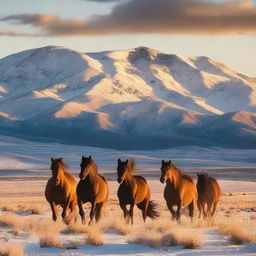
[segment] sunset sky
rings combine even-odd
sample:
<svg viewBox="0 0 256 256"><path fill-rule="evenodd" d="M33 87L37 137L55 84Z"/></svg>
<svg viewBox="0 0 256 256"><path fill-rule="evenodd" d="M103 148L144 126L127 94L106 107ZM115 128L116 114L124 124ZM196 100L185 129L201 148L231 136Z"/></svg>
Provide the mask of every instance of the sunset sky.
<svg viewBox="0 0 256 256"><path fill-rule="evenodd" d="M68 47L79 51L86 52L109 50L128 49L140 46L145 46L157 49L163 52L188 56L196 56L207 55L243 72L256 77L256 1L188 0L86 0L46 0L42 1L26 0L0 0L0 58L23 50L51 45L58 45Z"/></svg>

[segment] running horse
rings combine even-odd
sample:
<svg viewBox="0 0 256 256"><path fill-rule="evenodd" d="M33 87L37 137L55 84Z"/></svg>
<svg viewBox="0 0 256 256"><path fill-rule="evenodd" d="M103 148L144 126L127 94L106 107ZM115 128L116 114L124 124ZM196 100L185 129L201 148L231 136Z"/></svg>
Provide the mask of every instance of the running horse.
<svg viewBox="0 0 256 256"><path fill-rule="evenodd" d="M209 177L207 173L199 173L197 174L198 178L197 183L198 196L198 200L199 218L201 217L201 212L203 212L204 218L209 217L213 217L216 210L217 205L220 199L221 194L221 190L219 185L216 179ZM207 210L205 209L205 205L207 205Z"/></svg>
<svg viewBox="0 0 256 256"><path fill-rule="evenodd" d="M150 199L150 189L145 178L141 177L142 176L133 175L135 172L135 165L134 161L130 159L123 162L118 158L118 163L117 170L118 178L117 180L120 185L119 186L117 194L119 199L119 203L122 210L123 209L124 217L129 225L130 220L132 225L134 223L133 218L133 211L135 204L142 212L142 216L145 223L147 216L153 219L159 217L159 213L156 209L157 205L152 201ZM130 205L129 212L126 206Z"/></svg>
<svg viewBox="0 0 256 256"><path fill-rule="evenodd" d="M189 215L192 219L194 215L194 211L196 207L197 199L198 198L197 189L192 177L183 173L170 161L166 161L162 160L161 173L160 182L162 183L166 182L166 186L164 192L164 197L166 201L168 208L172 215L172 218L177 220L177 222L180 222L181 212L181 206L188 206L189 210ZM177 211L173 210L174 206L177 206Z"/></svg>
<svg viewBox="0 0 256 256"><path fill-rule="evenodd" d="M52 177L48 181L45 190L45 196L51 207L52 213L52 218L55 222L57 219L57 206L60 205L63 209L62 218L65 223L69 223L74 217L74 221L76 217L77 198L76 193L76 182L74 177L66 170L68 168L64 162L63 158L55 159L51 158L51 163ZM70 208L70 213L68 217L68 211Z"/></svg>
<svg viewBox="0 0 256 256"><path fill-rule="evenodd" d="M87 157L82 156L82 160L80 165L81 169L79 176L80 180L77 186L77 196L78 200L79 212L83 224L85 224L85 214L83 208L83 204L89 202L91 203L90 220L89 224L91 224L94 218L97 223L102 215L103 208L105 204L108 199L109 193L109 188L106 180L103 176L98 173L96 164L91 156Z"/></svg>

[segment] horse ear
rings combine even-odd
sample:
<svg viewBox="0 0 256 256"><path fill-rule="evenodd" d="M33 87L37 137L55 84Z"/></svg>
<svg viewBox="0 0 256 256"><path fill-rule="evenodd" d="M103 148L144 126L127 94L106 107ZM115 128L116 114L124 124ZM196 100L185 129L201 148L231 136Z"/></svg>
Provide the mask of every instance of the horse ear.
<svg viewBox="0 0 256 256"><path fill-rule="evenodd" d="M51 156L51 161L53 164L54 160Z"/></svg>
<svg viewBox="0 0 256 256"><path fill-rule="evenodd" d="M93 159L92 158L90 154L89 156L89 160Z"/></svg>
<svg viewBox="0 0 256 256"><path fill-rule="evenodd" d="M82 160L86 159L85 158L82 154Z"/></svg>
<svg viewBox="0 0 256 256"><path fill-rule="evenodd" d="M162 165L164 165L165 161L163 159L162 161Z"/></svg>
<svg viewBox="0 0 256 256"><path fill-rule="evenodd" d="M168 163L170 166L172 164L171 160L169 160Z"/></svg>
<svg viewBox="0 0 256 256"><path fill-rule="evenodd" d="M127 164L129 160L127 159L125 162L125 164Z"/></svg>
<svg viewBox="0 0 256 256"><path fill-rule="evenodd" d="M119 157L118 162L119 165L121 163L121 159Z"/></svg>

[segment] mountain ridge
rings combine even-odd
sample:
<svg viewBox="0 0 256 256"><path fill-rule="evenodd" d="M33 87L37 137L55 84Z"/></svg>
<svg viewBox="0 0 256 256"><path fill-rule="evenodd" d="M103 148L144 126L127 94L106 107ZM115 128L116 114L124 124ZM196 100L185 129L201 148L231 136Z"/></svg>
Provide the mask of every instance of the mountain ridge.
<svg viewBox="0 0 256 256"><path fill-rule="evenodd" d="M108 51L96 53L83 53L62 47L54 46L48 46L18 53L0 59L0 133L9 135L22 136L35 140L38 138L69 143L126 149L149 148L163 148L180 145L193 145L254 148L256 144L256 78L247 76L205 56L197 57L187 57L162 53L156 50L145 47L119 51ZM78 139L74 135L68 133L77 133Z"/></svg>

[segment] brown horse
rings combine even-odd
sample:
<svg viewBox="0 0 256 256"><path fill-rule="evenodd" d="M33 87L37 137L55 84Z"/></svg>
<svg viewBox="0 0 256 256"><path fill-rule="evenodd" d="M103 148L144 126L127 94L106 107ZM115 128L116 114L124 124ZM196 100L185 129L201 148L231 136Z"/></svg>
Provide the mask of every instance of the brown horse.
<svg viewBox="0 0 256 256"><path fill-rule="evenodd" d="M97 173L97 167L91 156L87 157L82 156L82 160L80 165L81 169L79 176L80 180L77 186L77 192L79 211L80 216L81 214L82 223L85 224L85 216L83 208L83 204L89 202L91 203L90 220L89 224L92 223L94 216L97 223L100 220L102 213L104 205L108 199L109 193L109 188L106 179L101 175Z"/></svg>
<svg viewBox="0 0 256 256"><path fill-rule="evenodd" d="M147 216L153 219L159 217L159 213L156 210L157 205L150 200L150 190L148 185L146 181L143 177L133 175L135 171L135 164L133 160L127 160L123 162L119 159L118 164L117 170L118 178L117 180L120 185L117 194L119 199L119 203L122 210L123 210L124 216L128 224L131 219L131 224L133 224L133 211L135 204L141 210L144 222L145 222ZM129 211L127 210L126 205L130 205Z"/></svg>
<svg viewBox="0 0 256 256"><path fill-rule="evenodd" d="M209 177L207 173L203 173L199 174L198 172L197 177L198 175L197 185L198 195L198 199L199 219L201 216L201 212L203 211L204 218L208 217L213 216L216 210L217 205L220 199L221 194L221 190L219 185L215 178ZM205 205L207 205L207 210L205 209Z"/></svg>
<svg viewBox="0 0 256 256"><path fill-rule="evenodd" d="M61 205L63 209L62 215L63 221L68 222L76 215L76 207L77 203L76 190L76 183L75 179L71 174L66 171L67 168L62 158L56 159L51 158L51 163L52 177L48 180L45 191L45 196L51 207L52 213L52 218L55 222L57 219L57 205ZM67 215L69 208L71 212L67 218Z"/></svg>
<svg viewBox="0 0 256 256"><path fill-rule="evenodd" d="M180 223L181 209L182 206L188 206L189 210L189 215L192 221L194 214L194 208L195 210L198 195L197 194L197 190L192 177L183 173L170 161L166 161L162 160L161 173L160 182L162 183L166 182L166 186L164 192L164 197L166 201L168 209L170 210L173 219L176 219ZM177 205L177 209L176 211L172 208Z"/></svg>

